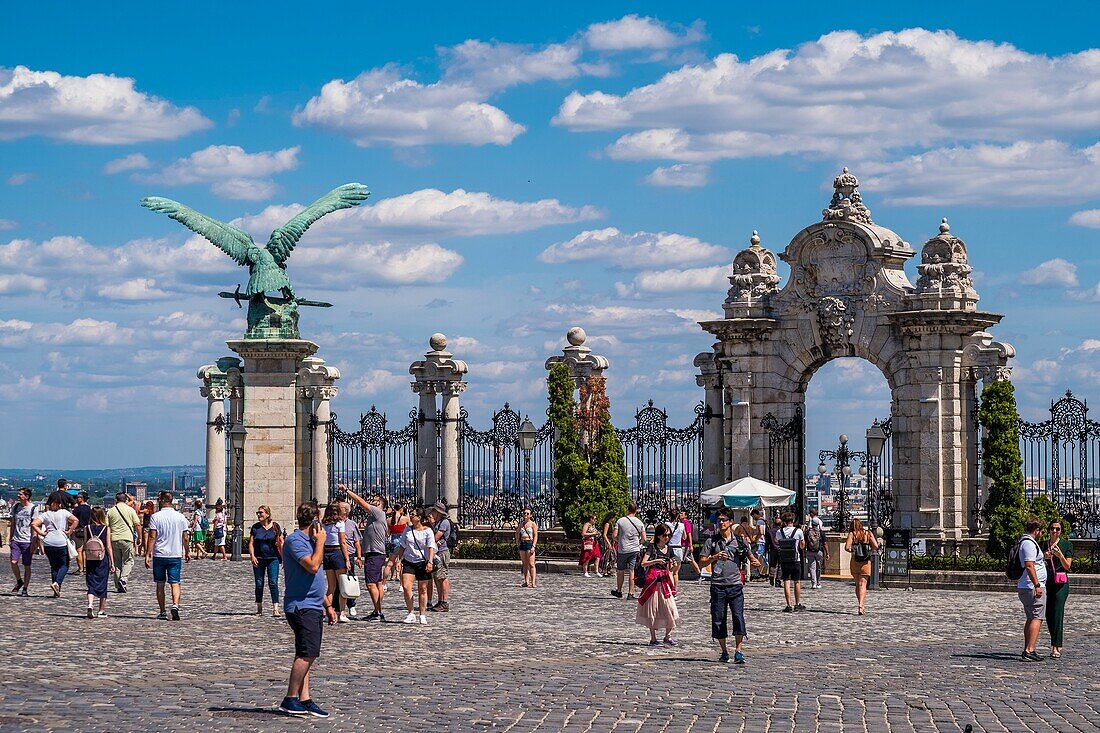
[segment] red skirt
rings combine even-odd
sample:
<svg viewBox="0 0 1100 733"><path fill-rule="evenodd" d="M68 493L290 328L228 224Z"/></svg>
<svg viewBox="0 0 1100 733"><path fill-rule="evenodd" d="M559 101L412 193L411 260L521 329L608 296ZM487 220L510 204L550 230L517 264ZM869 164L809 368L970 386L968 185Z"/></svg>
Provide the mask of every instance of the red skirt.
<svg viewBox="0 0 1100 733"><path fill-rule="evenodd" d="M582 566L586 566L591 563L598 561L602 556L599 546L599 542L594 539L590 540L583 540L579 563Z"/></svg>

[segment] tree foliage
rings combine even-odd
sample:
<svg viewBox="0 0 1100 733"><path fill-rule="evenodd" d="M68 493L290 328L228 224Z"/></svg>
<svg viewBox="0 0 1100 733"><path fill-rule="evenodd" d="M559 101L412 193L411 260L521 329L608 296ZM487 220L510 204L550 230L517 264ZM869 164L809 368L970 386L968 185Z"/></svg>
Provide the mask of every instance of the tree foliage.
<svg viewBox="0 0 1100 733"><path fill-rule="evenodd" d="M982 467L984 476L991 482L984 506L989 528L987 551L995 557L1005 557L1024 531L1027 505L1024 498L1024 481L1019 443L1018 415L1013 386L1009 381L998 381L986 385L983 390L978 418L983 429L982 446Z"/></svg>
<svg viewBox="0 0 1100 733"><path fill-rule="evenodd" d="M574 382L565 364L553 364L548 377L549 415L556 432L554 448L556 486L563 527L569 536L578 537L590 513L601 517L610 512L625 514L629 493L624 454L613 427L603 378L590 378L582 387L582 407L574 399Z"/></svg>

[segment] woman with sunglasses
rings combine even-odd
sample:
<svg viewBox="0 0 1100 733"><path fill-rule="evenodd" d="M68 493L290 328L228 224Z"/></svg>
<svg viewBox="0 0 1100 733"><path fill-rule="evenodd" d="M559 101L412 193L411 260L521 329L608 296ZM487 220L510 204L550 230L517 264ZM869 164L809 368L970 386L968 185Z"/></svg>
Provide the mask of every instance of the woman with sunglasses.
<svg viewBox="0 0 1100 733"><path fill-rule="evenodd" d="M538 535L538 528L532 517L532 510L526 507L523 511L523 518L516 528L516 539L518 546L523 577L522 587L537 588L535 558Z"/></svg>
<svg viewBox="0 0 1100 733"><path fill-rule="evenodd" d="M1048 597L1046 612L1047 625L1051 641L1051 658L1060 658L1063 644L1063 627L1065 607L1069 593L1068 572L1072 563L1073 553L1073 543L1064 536L1064 523L1059 519L1050 524L1050 539L1043 551L1047 563Z"/></svg>
<svg viewBox="0 0 1100 733"><path fill-rule="evenodd" d="M281 526L272 520L270 508L261 504L256 511L257 522L253 524L250 530L248 549L254 574L256 610L257 617L263 615L263 602L264 580L266 575L272 603L272 616L278 618L280 614L280 597L278 583L283 537Z"/></svg>

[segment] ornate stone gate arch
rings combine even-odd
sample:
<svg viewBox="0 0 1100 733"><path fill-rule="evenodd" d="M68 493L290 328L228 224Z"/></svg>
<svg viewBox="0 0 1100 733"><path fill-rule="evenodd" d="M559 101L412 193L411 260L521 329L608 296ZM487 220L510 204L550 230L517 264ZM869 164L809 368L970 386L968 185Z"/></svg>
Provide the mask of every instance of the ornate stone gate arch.
<svg viewBox="0 0 1100 733"><path fill-rule="evenodd" d="M1001 315L978 310L965 243L952 234L945 218L938 233L923 245L916 286L907 279L903 264L917 253L897 233L874 223L860 196L857 178L846 169L834 180L834 195L821 220L797 233L779 257L792 268L788 281L781 289L775 255L764 247L755 230L748 247L735 257L723 319L699 324L718 339L711 351L697 355L698 383L706 389L705 488L745 474L767 476L768 443L759 421L770 412L782 423L804 408L806 387L814 371L838 357L856 356L875 364L887 379L892 395L893 445L893 488L899 515L896 523L925 535L961 538L970 525L976 474L975 390L977 380L1007 379L1013 347L995 342L986 330L1001 321Z"/></svg>

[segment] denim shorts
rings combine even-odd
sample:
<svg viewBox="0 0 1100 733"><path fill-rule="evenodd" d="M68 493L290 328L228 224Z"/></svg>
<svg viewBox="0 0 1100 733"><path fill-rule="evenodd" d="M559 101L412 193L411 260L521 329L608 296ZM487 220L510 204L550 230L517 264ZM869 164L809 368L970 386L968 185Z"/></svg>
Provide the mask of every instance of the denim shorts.
<svg viewBox="0 0 1100 733"><path fill-rule="evenodd" d="M181 578L181 571L183 562L182 558L170 558L152 557L152 569L154 581L158 583L180 584Z"/></svg>

